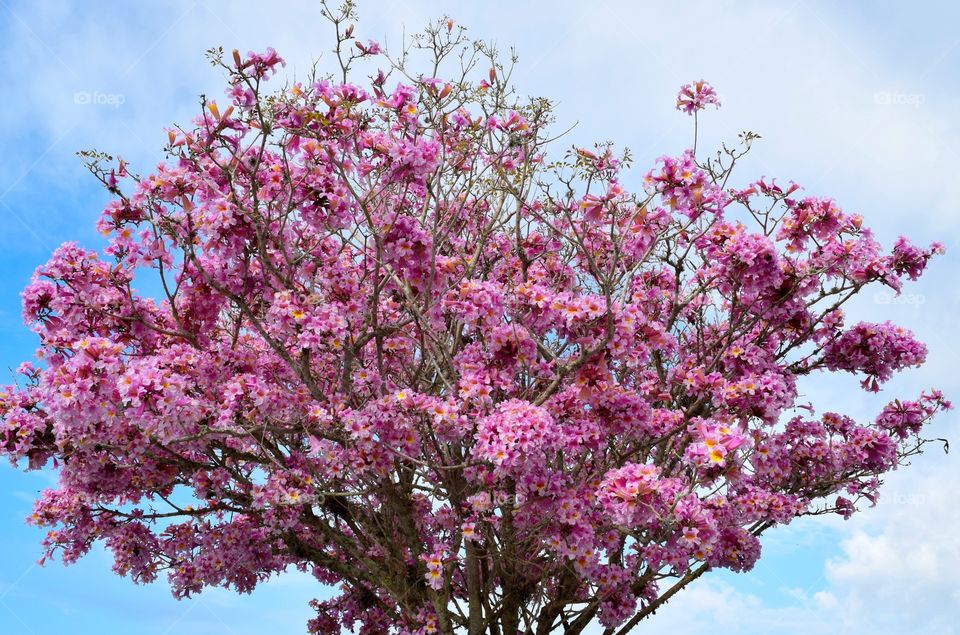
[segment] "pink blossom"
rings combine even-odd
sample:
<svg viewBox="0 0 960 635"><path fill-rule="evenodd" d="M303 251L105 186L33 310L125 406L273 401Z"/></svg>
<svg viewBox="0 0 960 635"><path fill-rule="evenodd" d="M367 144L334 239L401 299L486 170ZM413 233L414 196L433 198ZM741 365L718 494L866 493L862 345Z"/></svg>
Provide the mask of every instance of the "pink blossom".
<svg viewBox="0 0 960 635"><path fill-rule="evenodd" d="M698 111L706 108L706 106L711 105L718 108L720 105L715 89L709 84L702 80L682 86L677 95L676 108L691 115Z"/></svg>

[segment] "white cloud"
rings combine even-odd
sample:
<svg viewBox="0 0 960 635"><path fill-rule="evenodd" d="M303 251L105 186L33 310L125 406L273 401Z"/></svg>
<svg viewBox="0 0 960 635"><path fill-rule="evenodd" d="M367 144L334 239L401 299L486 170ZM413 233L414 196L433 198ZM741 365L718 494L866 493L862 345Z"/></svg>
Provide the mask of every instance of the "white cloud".
<svg viewBox="0 0 960 635"><path fill-rule="evenodd" d="M840 544L844 555L827 563L826 575L831 591L838 599L837 611L848 621L860 625L861 629L853 632L898 633L902 632L959 633L951 612L960 602L960 537L955 528L960 525L960 497L956 489L956 468L952 461L940 461L936 468L895 479L888 490L885 503L881 502L875 514L866 515Z"/></svg>
<svg viewBox="0 0 960 635"><path fill-rule="evenodd" d="M822 544L825 536L839 537L840 554L824 563L824 577L808 590L799 587L763 590L764 599L737 582L741 578L703 578L659 611L650 623L666 632L695 635L717 631L732 635L827 635L899 635L903 633L935 633L945 635L960 633L953 611L960 603L960 535L954 530L960 523L960 495L956 492L955 466L949 460L935 460L911 474L904 472L893 477L880 504L846 522L829 519L807 520L780 532L790 534L812 531ZM762 569L754 573L772 587L780 583L780 576Z"/></svg>

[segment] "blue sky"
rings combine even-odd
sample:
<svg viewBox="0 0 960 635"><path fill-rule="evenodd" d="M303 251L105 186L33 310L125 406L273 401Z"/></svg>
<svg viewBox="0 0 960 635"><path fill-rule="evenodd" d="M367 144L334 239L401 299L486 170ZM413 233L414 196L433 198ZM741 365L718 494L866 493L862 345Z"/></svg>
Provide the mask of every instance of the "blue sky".
<svg viewBox="0 0 960 635"><path fill-rule="evenodd" d="M724 107L705 115L701 148L712 148L747 128L764 135L739 174L742 183L762 175L797 180L810 194L835 196L845 209L862 213L888 245L902 232L921 242L941 240L949 253L900 298L870 294L852 308L857 318L898 321L914 330L932 348L927 366L895 379L878 398L860 392L854 379L811 380L801 387L814 405L863 418L873 417L882 401L936 385L960 402L955 316L959 308L960 246L956 238L960 217L954 190L960 176L960 34L960 6L955 3L699 2L511 2L361 1L359 35L396 46L404 24L409 32L446 13L480 37L516 48L521 60L514 79L521 91L557 100L558 130L579 122L565 142L581 145L607 139L634 149L639 176L658 155L678 152L690 142L689 119L673 110L673 97L679 85L703 77L718 87ZM221 0L142 2L0 0L0 220L0 333L0 366L5 370L32 356L34 341L19 319L19 293L36 267L65 239L98 245L94 223L106 198L72 153L93 147L123 156L143 173L159 160L164 126L193 116L199 93L220 96L221 82L202 56L209 46L258 50L273 45L288 61L287 76L303 76L316 56L324 69L330 40L316 2L235 3ZM959 633L951 617L960 603L960 510L955 456L932 451L890 477L881 503L850 521L810 519L769 534L758 569L746 575L715 574L680 596L638 632L761 634ZM128 633L132 627L145 634L300 632L309 614L306 601L325 592L306 576L292 573L265 585L248 598L215 589L192 601L176 602L162 584L138 588L110 573L110 560L98 550L73 567L35 566L41 533L22 524L36 492L54 481L50 473L22 473L0 465L0 632L12 635ZM936 423L930 434L957 440L957 415L950 413Z"/></svg>

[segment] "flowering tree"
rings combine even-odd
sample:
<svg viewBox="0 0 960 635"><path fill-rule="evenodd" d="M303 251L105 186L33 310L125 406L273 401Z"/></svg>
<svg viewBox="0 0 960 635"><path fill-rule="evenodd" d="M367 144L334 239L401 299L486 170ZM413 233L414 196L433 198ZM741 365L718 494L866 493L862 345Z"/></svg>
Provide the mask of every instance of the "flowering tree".
<svg viewBox="0 0 960 635"><path fill-rule="evenodd" d="M873 392L896 371L922 363L926 348L890 322L845 325L842 305L866 287L916 279L940 247L917 248L903 238L885 252L857 216L845 213L830 199L801 196L798 186L759 180L741 189L729 185L732 171L757 135L741 134L741 145L701 159L695 149L659 160L633 195L620 184L631 160L605 144L547 161L549 101L520 99L508 85L512 66L447 19L429 27L398 59L353 37L351 6L327 14L335 27L338 72L268 94L262 85L283 61L274 53L210 57L229 74L228 106L207 100L194 126L169 130L168 160L145 178L105 154L84 153L91 170L114 195L98 223L109 244L99 253L66 243L40 268L23 295L24 315L40 338L39 365L22 364L19 383L0 392L1 448L16 465L56 467L60 485L41 494L30 522L49 528L44 548L69 564L101 540L114 555L116 573L147 583L164 572L178 598L217 584L245 592L290 566L309 572L340 595L315 604L311 632L529 634L578 633L597 619L608 634L623 634L711 568L748 571L759 557L761 533L806 514L853 513L861 499L874 500L882 475L925 446L920 427L947 403L937 391L890 403L871 423L798 405L797 378L815 373L852 372ZM676 107L694 117L719 101L703 81L682 88ZM369 82L350 83L363 64L383 67ZM411 60L425 52L427 74L414 74Z"/></svg>

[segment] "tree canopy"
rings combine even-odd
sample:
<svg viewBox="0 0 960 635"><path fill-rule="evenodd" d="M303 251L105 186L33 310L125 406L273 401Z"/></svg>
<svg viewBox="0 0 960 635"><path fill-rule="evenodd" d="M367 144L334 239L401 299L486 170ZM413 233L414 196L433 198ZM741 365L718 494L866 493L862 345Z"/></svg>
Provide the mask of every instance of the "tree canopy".
<svg viewBox="0 0 960 635"><path fill-rule="evenodd" d="M549 156L553 105L544 98L521 98L511 85L513 63L445 18L427 28L397 57L355 37L351 5L327 13L335 29L337 71L267 91L265 83L284 61L275 53L209 53L228 78L225 105L207 99L192 126L170 128L166 161L145 177L103 152L82 153L91 170L113 195L98 224L108 243L100 252L69 243L57 249L23 293L24 318L39 336L38 362L20 366L18 383L0 392L0 450L21 467L55 466L60 482L38 499L31 522L48 528L45 551L72 563L100 540L113 554L117 573L145 583L164 573L177 597L217 584L243 592L293 566L340 593L315 604L312 633L579 633L595 619L611 634L622 634L710 569L750 570L760 555L760 534L810 513L852 514L861 500L874 501L883 475L923 448L922 425L948 404L937 390L890 403L870 422L799 403L797 379L815 373L854 373L874 392L898 370L922 364L927 348L892 322L847 324L842 305L872 284L900 291L943 247L918 248L905 239L884 250L858 215L844 212L833 199L805 196L797 185L763 179L735 188L730 175L758 135L743 132L737 145L706 156L696 148L659 159L633 194L622 183L633 161L608 143ZM695 121L720 101L712 87L700 80L680 89L676 107ZM382 69L358 80L360 66Z"/></svg>

